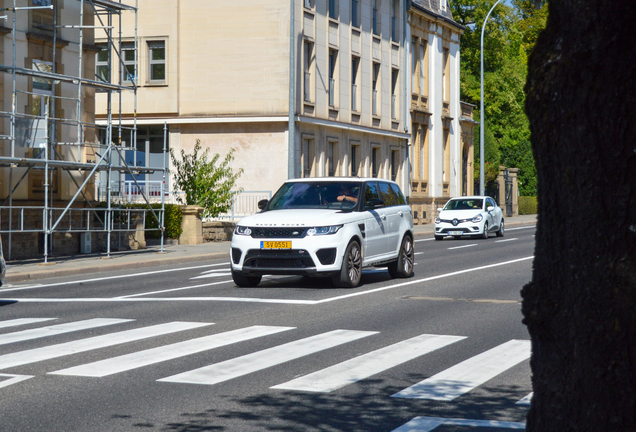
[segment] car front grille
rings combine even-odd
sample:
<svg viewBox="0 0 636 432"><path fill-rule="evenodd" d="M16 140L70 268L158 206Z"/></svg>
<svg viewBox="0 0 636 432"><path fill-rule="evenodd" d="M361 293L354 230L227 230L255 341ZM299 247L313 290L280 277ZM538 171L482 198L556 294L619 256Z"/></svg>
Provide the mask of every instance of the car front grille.
<svg viewBox="0 0 636 432"><path fill-rule="evenodd" d="M301 269L314 268L315 264L308 252L305 250L251 250L247 252L244 262L243 267L279 269L284 268Z"/></svg>
<svg viewBox="0 0 636 432"><path fill-rule="evenodd" d="M447 233L450 231L457 231L465 233L471 233L470 229L466 228L461 228L445 228L439 231L439 233Z"/></svg>
<svg viewBox="0 0 636 432"><path fill-rule="evenodd" d="M306 228L298 227L299 228L277 227L251 227L252 233L252 238L304 238L306 234Z"/></svg>

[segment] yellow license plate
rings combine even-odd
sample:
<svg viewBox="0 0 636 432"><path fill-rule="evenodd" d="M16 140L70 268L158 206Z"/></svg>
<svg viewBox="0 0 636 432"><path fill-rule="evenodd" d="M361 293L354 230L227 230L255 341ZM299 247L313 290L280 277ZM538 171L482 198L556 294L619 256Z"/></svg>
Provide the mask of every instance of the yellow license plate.
<svg viewBox="0 0 636 432"><path fill-rule="evenodd" d="M291 249L292 245L292 241L261 241L261 249Z"/></svg>

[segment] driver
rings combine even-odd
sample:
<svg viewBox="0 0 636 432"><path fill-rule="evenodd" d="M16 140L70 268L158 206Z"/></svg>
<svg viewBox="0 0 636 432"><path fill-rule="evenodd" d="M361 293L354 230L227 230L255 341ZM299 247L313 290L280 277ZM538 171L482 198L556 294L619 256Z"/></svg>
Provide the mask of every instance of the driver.
<svg viewBox="0 0 636 432"><path fill-rule="evenodd" d="M337 201L342 202L346 202L357 203L358 199L348 186L348 185L344 184L340 184L340 192L337 197Z"/></svg>

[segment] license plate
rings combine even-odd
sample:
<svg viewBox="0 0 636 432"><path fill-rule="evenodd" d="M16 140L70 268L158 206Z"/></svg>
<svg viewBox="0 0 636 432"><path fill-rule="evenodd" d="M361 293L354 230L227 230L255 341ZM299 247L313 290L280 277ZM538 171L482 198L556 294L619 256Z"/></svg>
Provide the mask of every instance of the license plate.
<svg viewBox="0 0 636 432"><path fill-rule="evenodd" d="M261 241L261 249L291 249L292 245L292 241Z"/></svg>
<svg viewBox="0 0 636 432"><path fill-rule="evenodd" d="M449 231L448 234L451 235L462 235L463 233L463 231Z"/></svg>

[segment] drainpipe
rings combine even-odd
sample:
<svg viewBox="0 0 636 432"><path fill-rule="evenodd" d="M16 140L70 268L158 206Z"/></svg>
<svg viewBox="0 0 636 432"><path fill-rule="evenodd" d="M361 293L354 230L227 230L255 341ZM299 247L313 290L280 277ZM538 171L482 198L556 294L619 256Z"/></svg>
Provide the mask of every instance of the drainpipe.
<svg viewBox="0 0 636 432"><path fill-rule="evenodd" d="M290 0L290 52L289 56L290 60L289 67L289 114L288 137L288 178L290 179L295 178L295 110L296 93L295 78L296 56L295 17L295 0Z"/></svg>
<svg viewBox="0 0 636 432"><path fill-rule="evenodd" d="M409 49L411 46L411 37L410 32L407 32L408 16L408 11L410 8L410 0L403 0L404 4L402 16L403 16L403 56L404 74L403 81L404 85L403 90L403 100L402 105L404 124L404 132L407 133L410 131L410 121L408 104L410 100L411 72ZM412 177L411 166L410 151L412 142L411 139L405 139L406 145L406 156L405 160L406 164L406 181L403 188L405 192L407 203L410 201L411 187L411 175Z"/></svg>

